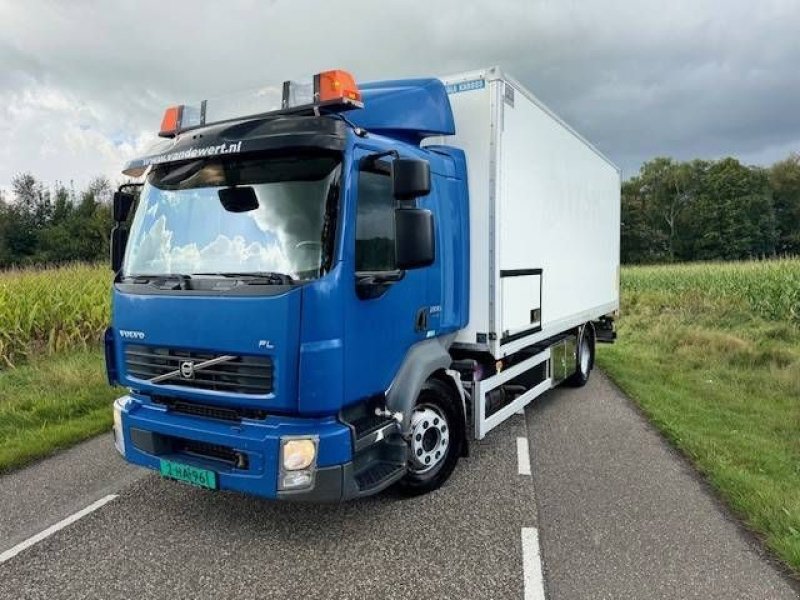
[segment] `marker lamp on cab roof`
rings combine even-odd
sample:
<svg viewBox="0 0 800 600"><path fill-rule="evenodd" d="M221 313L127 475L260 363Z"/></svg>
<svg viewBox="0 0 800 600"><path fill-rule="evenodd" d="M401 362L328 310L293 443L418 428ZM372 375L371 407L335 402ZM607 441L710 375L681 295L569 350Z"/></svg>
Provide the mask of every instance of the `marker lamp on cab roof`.
<svg viewBox="0 0 800 600"><path fill-rule="evenodd" d="M342 110L362 107L362 96L353 76L347 71L337 69L322 72L304 79L286 81L281 85L268 86L243 94L226 95L215 99L204 100L197 105L178 105L167 108L163 116L159 133L161 137L174 137L182 131L196 127L243 118L261 116L295 109L315 111L322 107L332 110Z"/></svg>

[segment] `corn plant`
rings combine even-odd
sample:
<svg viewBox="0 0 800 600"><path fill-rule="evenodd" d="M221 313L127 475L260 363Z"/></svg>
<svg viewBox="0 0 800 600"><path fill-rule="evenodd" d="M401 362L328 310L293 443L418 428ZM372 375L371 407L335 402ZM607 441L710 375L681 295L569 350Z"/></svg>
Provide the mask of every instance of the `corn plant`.
<svg viewBox="0 0 800 600"><path fill-rule="evenodd" d="M110 274L106 266L77 264L58 268L13 270L0 273L0 366L12 366L17 362L35 353L52 353L73 348L95 345L101 340L103 330L108 325L110 314Z"/></svg>
<svg viewBox="0 0 800 600"><path fill-rule="evenodd" d="M736 312L745 311L769 321L780 321L800 326L800 259L784 258L772 260L739 262L719 262L627 267L622 269L622 285L625 301L636 303L647 296L649 306L655 306L656 310L677 310L699 313L711 310L724 315L726 307Z"/></svg>

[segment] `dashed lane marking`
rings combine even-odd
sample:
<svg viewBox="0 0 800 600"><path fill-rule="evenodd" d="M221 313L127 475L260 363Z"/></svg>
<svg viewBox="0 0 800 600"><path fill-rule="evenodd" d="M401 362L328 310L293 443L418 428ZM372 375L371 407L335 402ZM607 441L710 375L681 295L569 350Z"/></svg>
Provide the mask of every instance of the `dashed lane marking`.
<svg viewBox="0 0 800 600"><path fill-rule="evenodd" d="M523 567L523 587L525 600L546 600L544 584L543 565L540 548L537 527L522 527L521 536ZM531 476L531 468L529 448L529 434L527 420L524 420L525 437L520 436L516 439L519 474ZM525 412L523 407L518 413L524 416Z"/></svg>
<svg viewBox="0 0 800 600"><path fill-rule="evenodd" d="M518 471L520 475L531 475L531 467L530 463L528 437L519 437L516 438L518 465Z"/></svg>
<svg viewBox="0 0 800 600"><path fill-rule="evenodd" d="M32 546L98 509L118 497L116 494L110 494L98 500L93 503L49 527L0 554L0 565L9 560L24 550Z"/></svg>
<svg viewBox="0 0 800 600"><path fill-rule="evenodd" d="M523 574L524 600L545 600L543 572L539 545L538 532L536 528L522 528L521 533L523 568Z"/></svg>

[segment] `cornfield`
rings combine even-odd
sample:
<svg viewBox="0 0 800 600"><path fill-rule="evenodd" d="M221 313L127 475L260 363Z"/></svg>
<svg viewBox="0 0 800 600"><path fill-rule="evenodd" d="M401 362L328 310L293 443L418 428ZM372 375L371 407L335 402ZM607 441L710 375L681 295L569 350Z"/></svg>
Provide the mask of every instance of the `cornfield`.
<svg viewBox="0 0 800 600"><path fill-rule="evenodd" d="M656 266L639 266L622 268L623 315L626 307L639 309L645 306L652 312L682 312L689 317L714 311L718 317L739 315L746 313L771 321L787 322L800 327L800 258L786 258L766 261L693 263Z"/></svg>
<svg viewBox="0 0 800 600"><path fill-rule="evenodd" d="M0 273L0 366L10 366L34 353L51 353L77 347L85 347L99 343L110 318L110 274L106 266L86 265L73 265L59 268L15 270ZM790 322L800 327L800 258L778 260L724 263L699 263L662 266L644 266L626 267L622 270L623 310L634 306L660 312L680 311L690 314L702 314L712 309L716 312L729 308L731 314L741 313L742 308L767 320Z"/></svg>
<svg viewBox="0 0 800 600"><path fill-rule="evenodd" d="M106 266L77 264L59 268L13 270L0 273L0 367L11 366L33 354L52 353L72 348L85 347L98 344L110 317L110 286L111 274Z"/></svg>

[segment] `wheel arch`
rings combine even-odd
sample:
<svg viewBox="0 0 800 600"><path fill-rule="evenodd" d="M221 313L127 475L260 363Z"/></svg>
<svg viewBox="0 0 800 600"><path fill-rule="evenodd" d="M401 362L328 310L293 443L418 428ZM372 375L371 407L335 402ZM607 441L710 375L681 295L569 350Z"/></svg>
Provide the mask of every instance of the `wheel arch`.
<svg viewBox="0 0 800 600"><path fill-rule="evenodd" d="M433 378L447 386L461 401L461 414L465 415L465 398L464 391L456 380L456 376L449 373L450 367L453 359L447 350L451 340L449 335L447 338L434 338L416 343L409 349L386 394L386 408L392 411L401 413L403 417L402 426L404 431L408 431L411 423L411 415L419 393L426 381Z"/></svg>
<svg viewBox="0 0 800 600"><path fill-rule="evenodd" d="M434 372L430 377L445 385L450 389L456 399L460 400L456 405L461 417L462 431L462 447L461 456L465 457L469 455L469 434L467 404L467 394L464 389L458 372L451 369L445 369Z"/></svg>

